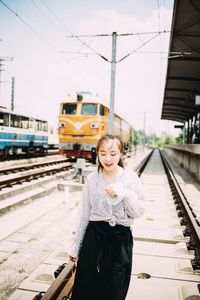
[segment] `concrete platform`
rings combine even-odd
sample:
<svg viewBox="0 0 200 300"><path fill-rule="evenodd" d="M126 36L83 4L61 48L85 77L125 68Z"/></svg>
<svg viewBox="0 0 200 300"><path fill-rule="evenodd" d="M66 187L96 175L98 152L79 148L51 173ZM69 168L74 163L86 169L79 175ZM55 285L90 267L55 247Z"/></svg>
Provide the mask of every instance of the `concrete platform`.
<svg viewBox="0 0 200 300"><path fill-rule="evenodd" d="M24 290L34 291L38 292L42 291L46 291L55 279L54 274L55 270L58 268L59 264L56 265L52 264L49 265L45 264L41 264L28 278L24 280L22 284L20 285L19 289Z"/></svg>
<svg viewBox="0 0 200 300"><path fill-rule="evenodd" d="M14 292L9 298L9 300L33 300L33 299L38 293L39 292L25 291L27 290L22 291L24 290L18 290Z"/></svg>
<svg viewBox="0 0 200 300"><path fill-rule="evenodd" d="M181 242L175 244L169 243L145 242L146 241L139 241L135 240L134 242L133 255L138 254L145 255L162 257L177 258L193 259L194 257L194 251L188 251L186 244L187 243Z"/></svg>
<svg viewBox="0 0 200 300"><path fill-rule="evenodd" d="M143 279L136 276L132 276L128 294L126 300L164 300L200 300L200 296L198 288L197 283L181 281L182 280L175 280L155 278Z"/></svg>
<svg viewBox="0 0 200 300"><path fill-rule="evenodd" d="M200 272L199 274L194 272L192 268L191 263L189 259L182 259L165 257L145 255L139 254L134 254L132 274L136 275L140 273L146 273L150 275L151 277L171 279L178 280L189 281L200 282Z"/></svg>
<svg viewBox="0 0 200 300"><path fill-rule="evenodd" d="M15 231L19 230L20 228L38 218L49 210L50 210L59 205L60 203L60 198L55 195L60 192L56 191L54 195L54 193L31 203L28 206L22 207L15 211L0 218L0 240L1 240L8 236ZM52 199L53 201L50 200Z"/></svg>

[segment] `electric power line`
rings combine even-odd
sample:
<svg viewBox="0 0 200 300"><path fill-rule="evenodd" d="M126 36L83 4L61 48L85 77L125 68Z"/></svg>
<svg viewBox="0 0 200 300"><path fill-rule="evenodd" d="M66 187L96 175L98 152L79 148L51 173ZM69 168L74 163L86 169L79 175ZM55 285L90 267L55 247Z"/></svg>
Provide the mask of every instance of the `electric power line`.
<svg viewBox="0 0 200 300"><path fill-rule="evenodd" d="M0 0L0 4L1 3L13 14L27 27L30 29L28 30L30 30L44 42L52 49L55 50L55 48L39 33L31 26L17 13L12 9L5 3L1 0Z"/></svg>
<svg viewBox="0 0 200 300"><path fill-rule="evenodd" d="M32 4L36 7L39 12L40 10L40 14L41 13L43 17L45 17L46 20L51 24L52 23L48 16L44 13L40 7L36 4L34 0L31 0Z"/></svg>
<svg viewBox="0 0 200 300"><path fill-rule="evenodd" d="M101 37L112 36L112 34L98 34L94 35L77 35L65 36L68 37L75 38L80 42L81 42L82 46L76 54L83 54L83 57L87 57L87 56L92 54L88 53L81 53L80 51L82 48L84 46L91 50L93 53L99 56L106 61L111 63L111 61L104 56L93 48L94 47L91 47L92 40L89 44L85 42L80 38L83 37L93 37L93 38L97 37ZM163 30L165 31L153 32L139 32L135 33L117 34L119 36L138 36L150 34L157 34L152 38L147 41L148 42L143 42L140 46L130 52L119 60L116 62L120 62L132 54L155 38L162 33L167 33L171 31L169 31ZM47 44L51 49L55 50L55 49L47 40L43 38L43 36L39 33L31 26L20 16L18 12L17 13L1 0L0 1L11 13L12 13L26 26L35 34ZM43 4L62 26L65 27L61 20L58 17L54 12L46 3L44 0L40 0ZM33 0L32 1L32 2L41 13L47 18L47 17L42 11L35 3Z"/></svg>
<svg viewBox="0 0 200 300"><path fill-rule="evenodd" d="M139 46L133 50L117 61L116 62L116 63L120 62L129 56L136 52L137 52L137 50L143 47L154 39L162 33L168 33L168 31L164 30L165 31L149 32L131 33L117 34L117 36L131 36L135 35L136 36L150 34L155 34L154 36L147 41L142 43L143 44ZM68 38L76 38L80 40L80 37L108 37L113 35L111 34L97 34L93 35L75 35L65 36ZM102 55L92 48L87 44L85 42L81 41L86 47L93 51L93 53L94 53L99 56L106 61L111 63L111 61L110 60L106 58Z"/></svg>
<svg viewBox="0 0 200 300"><path fill-rule="evenodd" d="M61 53L76 54L82 54L87 56L90 55L95 55L95 53L91 53L78 51L68 51L62 50L57 52Z"/></svg>
<svg viewBox="0 0 200 300"><path fill-rule="evenodd" d="M106 61L111 63L112 62L97 51L92 47L91 48L91 44L93 41L89 44L85 42L80 38L85 37L93 37L93 38L97 37L101 37L112 36L112 34L103 34L85 35L72 35L72 34L69 36L65 36L68 38L76 38L82 45L82 47L77 51L79 55L79 53L83 46L84 46L91 50L92 52ZM156 31L148 32L142 32L123 34L118 34L118 36L131 36L137 35L137 36L141 35L154 34L168 33L171 31L169 31L163 30L165 31L154 32ZM44 0L40 0L43 4L49 11L60 24L65 28L65 26L58 16L55 13L46 3ZM127 55L126 56L126 57L130 55L137 50L133 50L132 52ZM142 46L148 43L146 42L147 43L143 43ZM120 61L124 59L125 57L120 60ZM68 31L70 31L69 29ZM88 54L89 56L89 53Z"/></svg>
<svg viewBox="0 0 200 300"><path fill-rule="evenodd" d="M158 34L165 33L169 33L172 31L162 30L164 31L160 31L144 32L128 33L123 33L119 34L118 32L117 36L134 36L141 35L156 34L160 33ZM70 38L83 37L105 37L112 36L112 34L92 34L88 35L73 35L65 36Z"/></svg>
<svg viewBox="0 0 200 300"><path fill-rule="evenodd" d="M149 39L149 40L145 42L141 45L136 48L123 57L119 60L116 62L120 62L126 58L134 53L139 49L143 47L154 39L157 38L158 35L159 37L160 33L158 33L153 37Z"/></svg>
<svg viewBox="0 0 200 300"><path fill-rule="evenodd" d="M86 43L79 38L78 36L73 36L82 44L82 48L84 46L91 50L92 52L106 60L108 60L100 54L95 51L91 46L91 41L90 44ZM43 4L49 11L60 24L64 29L64 31L66 27L60 19L55 13L46 3L44 0L40 0ZM72 30L68 30L69 32ZM79 50L80 52L80 49Z"/></svg>

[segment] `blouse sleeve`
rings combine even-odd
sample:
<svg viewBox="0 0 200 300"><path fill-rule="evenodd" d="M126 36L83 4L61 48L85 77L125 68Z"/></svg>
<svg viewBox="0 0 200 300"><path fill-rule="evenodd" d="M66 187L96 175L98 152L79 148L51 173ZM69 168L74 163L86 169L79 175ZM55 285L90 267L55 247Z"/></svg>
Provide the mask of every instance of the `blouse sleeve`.
<svg viewBox="0 0 200 300"><path fill-rule="evenodd" d="M81 196L79 209L78 211L78 215L76 223L76 228L74 237L70 248L69 249L68 254L72 256L77 258L78 257L83 238L88 224L89 223L90 209L90 204L88 194L89 196L89 186L88 179L86 179Z"/></svg>
<svg viewBox="0 0 200 300"><path fill-rule="evenodd" d="M114 206L118 204L119 202L123 202L124 208L126 212L126 214L130 217L137 218L143 215L145 208L146 201L141 182L137 174L132 171L128 180L129 184L128 187L121 187L119 186L116 188L117 194L116 200L113 203Z"/></svg>

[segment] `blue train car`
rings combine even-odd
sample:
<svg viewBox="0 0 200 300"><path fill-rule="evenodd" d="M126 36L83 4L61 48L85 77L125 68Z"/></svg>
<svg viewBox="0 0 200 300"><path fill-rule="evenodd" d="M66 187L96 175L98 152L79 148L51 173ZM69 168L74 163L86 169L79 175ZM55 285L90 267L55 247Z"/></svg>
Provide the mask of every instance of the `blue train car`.
<svg viewBox="0 0 200 300"><path fill-rule="evenodd" d="M41 152L41 154L45 152L48 146L48 122L37 118L34 118L12 112L10 112L4 108L0 108L0 157L8 157L6 156L22 153L32 154Z"/></svg>

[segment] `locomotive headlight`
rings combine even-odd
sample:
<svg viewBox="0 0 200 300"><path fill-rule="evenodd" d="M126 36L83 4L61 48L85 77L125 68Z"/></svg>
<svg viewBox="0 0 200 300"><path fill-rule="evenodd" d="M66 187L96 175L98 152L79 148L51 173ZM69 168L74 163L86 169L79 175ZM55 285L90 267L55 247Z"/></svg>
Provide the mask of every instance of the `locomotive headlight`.
<svg viewBox="0 0 200 300"><path fill-rule="evenodd" d="M98 123L91 123L91 128L92 128L96 129L99 128L100 124Z"/></svg>
<svg viewBox="0 0 200 300"><path fill-rule="evenodd" d="M58 126L59 124L59 128L64 128L65 127L65 123L63 122L59 122Z"/></svg>

